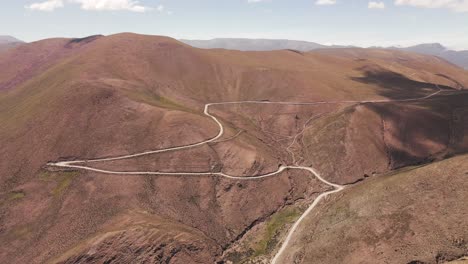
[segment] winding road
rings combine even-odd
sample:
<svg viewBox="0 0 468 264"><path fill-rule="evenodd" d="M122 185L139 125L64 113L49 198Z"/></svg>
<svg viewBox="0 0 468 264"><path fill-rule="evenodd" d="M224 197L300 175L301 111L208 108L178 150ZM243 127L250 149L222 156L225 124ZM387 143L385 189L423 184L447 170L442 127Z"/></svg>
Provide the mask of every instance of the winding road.
<svg viewBox="0 0 468 264"><path fill-rule="evenodd" d="M94 159L88 160L80 160L53 162L46 164L52 167L77 169L96 172L105 174L122 175L150 175L183 176L217 176L235 180L256 180L276 176L287 170L304 170L312 174L319 180L325 184L334 188L333 190L325 192L319 195L314 201L293 225L290 229L280 248L271 261L271 264L275 264L280 263L280 259L288 247L298 227L307 216L319 203L323 199L329 195L335 193L342 191L345 187L337 184L331 183L324 179L314 168L294 165L279 167L277 171L261 175L240 177L226 174L222 172L177 172L131 171L114 171L99 169L87 166L89 164L101 162L114 161L134 158L148 155L174 151L178 151L196 147L213 142L221 138L224 133L224 128L221 122L213 115L209 111L210 107L220 105L258 104L296 105L313 105L330 104L353 103L376 103L399 102L408 102L428 99L442 92L443 91L437 86L438 90L435 92L423 97L406 99L390 99L357 101L329 101L307 102L281 102L259 101L239 101L211 103L205 105L204 110L204 114L213 120L219 127L219 131L217 135L210 139L196 143L180 146L168 148L109 158Z"/></svg>

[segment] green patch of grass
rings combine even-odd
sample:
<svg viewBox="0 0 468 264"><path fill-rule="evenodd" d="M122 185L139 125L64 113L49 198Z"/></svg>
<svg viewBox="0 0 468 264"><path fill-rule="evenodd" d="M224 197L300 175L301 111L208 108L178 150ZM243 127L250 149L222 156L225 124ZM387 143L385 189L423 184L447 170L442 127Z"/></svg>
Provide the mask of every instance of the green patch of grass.
<svg viewBox="0 0 468 264"><path fill-rule="evenodd" d="M262 239L256 243L254 247L255 253L254 251L253 258L258 256L267 254L269 250L271 250L275 245L276 241L276 237L282 228L287 224L293 223L300 215L300 211L296 208L289 208L279 212L272 216L270 220L266 223L266 227L265 232Z"/></svg>
<svg viewBox="0 0 468 264"><path fill-rule="evenodd" d="M59 196L68 188L76 174L77 173L67 173L63 175L62 175L57 179L57 183L56 187L52 190L52 194L55 196Z"/></svg>
<svg viewBox="0 0 468 264"><path fill-rule="evenodd" d="M46 170L42 170L40 171L38 176L40 180L44 181L48 181L52 180L53 174L50 172Z"/></svg>
<svg viewBox="0 0 468 264"><path fill-rule="evenodd" d="M9 194L8 200L12 201L21 199L25 197L27 195L22 191L14 191Z"/></svg>
<svg viewBox="0 0 468 264"><path fill-rule="evenodd" d="M21 191L14 191L7 194L0 199L0 206L2 206L8 203L9 202L13 202L21 199L25 197L27 195L23 192L25 191L19 190Z"/></svg>
<svg viewBox="0 0 468 264"><path fill-rule="evenodd" d="M51 181L55 181L57 183L51 192L53 196L60 196L70 185L75 177L79 175L79 171L72 171L54 172L46 171L44 170L40 172L38 177L42 180L47 182Z"/></svg>

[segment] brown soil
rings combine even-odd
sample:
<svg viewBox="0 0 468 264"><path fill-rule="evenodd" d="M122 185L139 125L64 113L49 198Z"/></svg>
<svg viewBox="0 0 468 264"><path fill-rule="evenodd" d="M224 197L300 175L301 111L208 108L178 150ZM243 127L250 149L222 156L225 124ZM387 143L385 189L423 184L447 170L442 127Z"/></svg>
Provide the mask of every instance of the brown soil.
<svg viewBox="0 0 468 264"><path fill-rule="evenodd" d="M468 196L466 180L468 169L467 162L468 156L464 155L421 167L408 168L368 180L349 188L322 205L321 209L308 219L303 226L300 240L295 243L296 254L287 256L289 260L296 259L296 263L437 263L443 263L461 258L468 253L468 225L467 221L468 213L465 209Z"/></svg>

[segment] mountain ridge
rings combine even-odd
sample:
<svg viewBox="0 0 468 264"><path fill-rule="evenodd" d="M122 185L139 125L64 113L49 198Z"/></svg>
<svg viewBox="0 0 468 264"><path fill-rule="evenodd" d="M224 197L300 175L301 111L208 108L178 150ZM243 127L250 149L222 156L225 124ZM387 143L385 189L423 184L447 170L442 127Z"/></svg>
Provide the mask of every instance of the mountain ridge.
<svg viewBox="0 0 468 264"><path fill-rule="evenodd" d="M266 39L258 38L260 39L238 38L216 38L208 40L198 40L180 39L180 41L192 46L199 48L204 48L208 49L212 48L231 49L245 51L267 51L287 49L296 50L304 52L324 48L337 48L354 47L352 46L333 45L329 46L313 42L297 40L281 39Z"/></svg>
<svg viewBox="0 0 468 264"><path fill-rule="evenodd" d="M180 41L197 48L210 49L217 49L215 48L225 49L247 51L268 51L288 49L306 52L321 49L348 48L361 48L356 46L336 45L324 45L316 42L282 39L260 39L238 38L214 38L216 39L204 40L198 40L180 39ZM451 50L439 43L423 43L417 45L406 47L391 46L389 47L368 47L371 48L390 49L407 51L436 56L440 57L463 68L468 69L468 50L463 50L459 51Z"/></svg>
<svg viewBox="0 0 468 264"><path fill-rule="evenodd" d="M298 40L280 39L272 39L260 38L256 39L246 38L214 38L207 40L185 39L179 39L179 41L193 47L205 49L221 49L247 51L263 51L286 50L296 50L302 52L307 52L320 49L358 48L365 48L349 45L326 45L315 42ZM385 47L380 47L376 46L368 48L392 49L413 52L440 57L458 66L468 70L468 50L452 50L448 48L440 43L435 42L433 43L424 43L406 47L393 46ZM10 35L0 35L0 52L19 46L26 43Z"/></svg>

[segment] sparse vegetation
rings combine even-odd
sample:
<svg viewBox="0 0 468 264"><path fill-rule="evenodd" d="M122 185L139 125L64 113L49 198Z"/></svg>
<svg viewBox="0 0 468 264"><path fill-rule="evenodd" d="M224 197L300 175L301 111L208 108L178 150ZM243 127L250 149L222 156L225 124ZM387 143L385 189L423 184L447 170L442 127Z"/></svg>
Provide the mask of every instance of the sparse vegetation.
<svg viewBox="0 0 468 264"><path fill-rule="evenodd" d="M0 198L0 206L6 204L6 203L16 201L21 199L25 197L26 195L24 191L20 190L21 191L14 191L7 194L6 197L4 197Z"/></svg>
<svg viewBox="0 0 468 264"><path fill-rule="evenodd" d="M13 191L15 192L11 192L9 196L9 200L12 201L21 199L25 197L27 195L22 191Z"/></svg>
<svg viewBox="0 0 468 264"><path fill-rule="evenodd" d="M52 193L54 196L58 196L60 195L68 188L72 181L76 173L67 173L63 175L62 175L58 178L57 185L53 190Z"/></svg>
<svg viewBox="0 0 468 264"><path fill-rule="evenodd" d="M300 215L299 209L295 208L287 208L273 215L270 220L266 224L265 231L262 239L255 244L254 249L253 257L255 257L267 254L277 243L277 236L286 225L294 222Z"/></svg>
<svg viewBox="0 0 468 264"><path fill-rule="evenodd" d="M80 174L79 173L78 171L70 171L56 172L52 172L44 170L42 170L39 174L39 178L44 181L55 181L56 185L55 186L51 192L52 195L56 196L56 197L61 195L69 186L72 182L74 177Z"/></svg>

